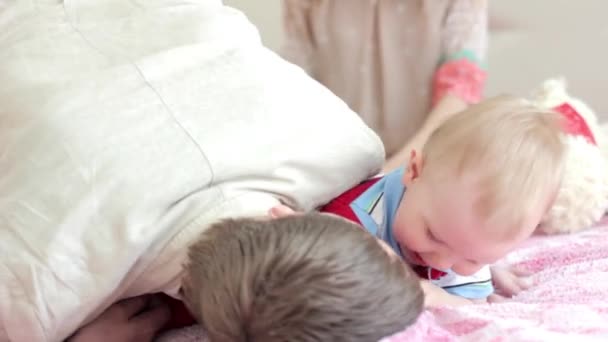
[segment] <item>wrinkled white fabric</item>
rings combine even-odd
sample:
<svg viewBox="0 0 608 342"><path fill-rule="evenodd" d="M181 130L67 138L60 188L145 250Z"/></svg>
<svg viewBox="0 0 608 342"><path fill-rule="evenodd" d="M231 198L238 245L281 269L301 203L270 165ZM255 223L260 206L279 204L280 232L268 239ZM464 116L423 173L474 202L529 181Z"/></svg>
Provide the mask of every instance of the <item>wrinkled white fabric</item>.
<svg viewBox="0 0 608 342"><path fill-rule="evenodd" d="M300 70L262 47L256 30L241 13L212 0L16 0L0 2L0 341L60 341L118 299L145 293L176 290L186 248L210 223L229 216L263 215L279 199L304 211L317 206L380 169L384 154L381 141L346 105Z"/></svg>

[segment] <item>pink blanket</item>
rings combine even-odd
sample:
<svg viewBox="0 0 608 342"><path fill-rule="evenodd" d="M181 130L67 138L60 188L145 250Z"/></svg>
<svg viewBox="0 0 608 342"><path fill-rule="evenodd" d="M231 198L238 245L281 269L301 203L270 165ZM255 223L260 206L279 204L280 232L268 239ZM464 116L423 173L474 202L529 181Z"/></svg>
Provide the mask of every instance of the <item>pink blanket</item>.
<svg viewBox="0 0 608 342"><path fill-rule="evenodd" d="M482 304L456 308L443 308L425 312L416 324L398 334L386 338L381 342L396 342L423 341L427 342L472 341L478 342L489 341L608 341L608 220L598 227L580 234L551 237L533 237L523 246L503 260L504 263L514 265L534 272L532 287L506 303L494 304ZM170 332L158 341L165 342L205 341L202 330L196 326L179 331Z"/></svg>

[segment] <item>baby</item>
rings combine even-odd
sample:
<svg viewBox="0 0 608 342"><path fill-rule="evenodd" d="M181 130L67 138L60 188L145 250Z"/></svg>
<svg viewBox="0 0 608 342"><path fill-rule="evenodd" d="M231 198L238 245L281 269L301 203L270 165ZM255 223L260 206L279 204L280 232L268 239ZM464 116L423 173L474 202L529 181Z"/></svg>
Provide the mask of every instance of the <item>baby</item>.
<svg viewBox="0 0 608 342"><path fill-rule="evenodd" d="M454 296L441 296L446 303L456 304L485 299L494 292L490 265L505 255L519 243L531 235L553 202L560 183L564 151L558 114L536 108L524 100L504 96L487 100L449 119L431 135L421 154L413 152L408 166L366 181L346 192L323 207L319 211L336 214L354 222L390 246L393 251L414 268L421 277L432 284L424 283L425 291L433 291L433 286L441 287ZM517 282L513 277L505 279L505 271L496 270L502 276L495 280L498 290L509 293L516 292ZM290 214L290 208L278 207L271 210L271 216Z"/></svg>

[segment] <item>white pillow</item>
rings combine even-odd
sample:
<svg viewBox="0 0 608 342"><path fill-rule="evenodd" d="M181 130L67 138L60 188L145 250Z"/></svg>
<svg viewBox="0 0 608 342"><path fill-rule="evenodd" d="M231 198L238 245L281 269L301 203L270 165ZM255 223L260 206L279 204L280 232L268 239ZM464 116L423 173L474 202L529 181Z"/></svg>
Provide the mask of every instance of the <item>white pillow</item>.
<svg viewBox="0 0 608 342"><path fill-rule="evenodd" d="M346 105L298 69L262 47L256 30L240 13L212 0L187 1L181 0L130 1L118 0L74 0L50 2L21 1L0 5L0 277L0 341L60 341L118 299L147 292L176 290L187 245L211 223L223 217L262 215L280 199L305 211L323 203L380 169L384 154L380 140Z"/></svg>

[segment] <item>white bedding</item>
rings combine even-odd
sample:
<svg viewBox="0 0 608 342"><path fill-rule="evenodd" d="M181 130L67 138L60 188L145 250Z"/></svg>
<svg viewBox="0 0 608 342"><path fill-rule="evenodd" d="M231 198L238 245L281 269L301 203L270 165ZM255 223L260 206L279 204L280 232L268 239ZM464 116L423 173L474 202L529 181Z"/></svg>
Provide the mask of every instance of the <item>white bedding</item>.
<svg viewBox="0 0 608 342"><path fill-rule="evenodd" d="M186 245L209 224L223 217L261 215L279 199L305 210L328 200L380 168L384 155L380 140L343 103L300 71L261 46L256 29L239 13L214 0L75 0L53 1L24 0L0 3L0 341L59 341L118 299L148 292L176 290Z"/></svg>

